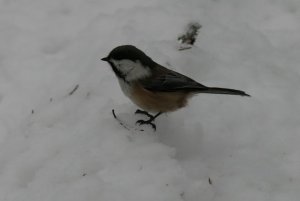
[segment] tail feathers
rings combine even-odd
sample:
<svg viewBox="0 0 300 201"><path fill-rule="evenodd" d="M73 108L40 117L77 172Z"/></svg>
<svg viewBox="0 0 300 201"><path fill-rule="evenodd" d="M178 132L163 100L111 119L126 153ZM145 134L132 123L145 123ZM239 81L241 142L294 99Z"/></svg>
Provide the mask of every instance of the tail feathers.
<svg viewBox="0 0 300 201"><path fill-rule="evenodd" d="M250 95L249 95L243 91L233 89L223 88L212 87L208 87L206 88L202 88L198 89L198 92L201 93L219 94L235 95L246 96L250 97Z"/></svg>

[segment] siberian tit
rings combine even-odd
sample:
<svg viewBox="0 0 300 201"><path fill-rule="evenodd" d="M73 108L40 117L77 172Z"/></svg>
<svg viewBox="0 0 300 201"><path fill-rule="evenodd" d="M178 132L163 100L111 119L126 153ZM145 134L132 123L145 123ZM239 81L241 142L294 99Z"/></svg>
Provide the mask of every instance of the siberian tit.
<svg viewBox="0 0 300 201"><path fill-rule="evenodd" d="M153 122L160 114L173 111L186 106L189 98L196 94L200 93L223 94L233 95L250 96L244 92L239 90L225 88L209 87L203 85L186 76L162 66L154 61L142 51L131 45L124 45L114 48L107 57L102 58L102 60L108 62L118 79L121 89L126 96L139 107L145 111L137 110L136 113L140 113L148 116L150 120L140 120L135 123L142 124L150 124L155 130L156 126ZM154 115L148 113L149 112L154 112L158 114Z"/></svg>

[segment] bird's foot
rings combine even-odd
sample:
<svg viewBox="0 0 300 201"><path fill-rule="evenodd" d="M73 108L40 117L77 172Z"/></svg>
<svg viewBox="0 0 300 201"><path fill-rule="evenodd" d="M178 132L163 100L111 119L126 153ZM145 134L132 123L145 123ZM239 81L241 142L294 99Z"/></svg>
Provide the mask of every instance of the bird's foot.
<svg viewBox="0 0 300 201"><path fill-rule="evenodd" d="M154 116L145 111L137 109L135 112L135 114L141 114L147 116L151 119L152 118L154 118Z"/></svg>
<svg viewBox="0 0 300 201"><path fill-rule="evenodd" d="M153 130L156 131L156 126L153 122L154 119L150 118L151 119L144 121L146 120L139 120L135 123L137 124L142 125L148 125L152 126Z"/></svg>
<svg viewBox="0 0 300 201"><path fill-rule="evenodd" d="M145 111L139 110L140 109L136 110L135 114L142 114L150 118L147 120L139 120L135 123L141 125L142 125L146 124L151 125L155 132L156 130L156 125L153 123L156 118L161 114L163 113L161 112L157 113L156 115L152 115Z"/></svg>

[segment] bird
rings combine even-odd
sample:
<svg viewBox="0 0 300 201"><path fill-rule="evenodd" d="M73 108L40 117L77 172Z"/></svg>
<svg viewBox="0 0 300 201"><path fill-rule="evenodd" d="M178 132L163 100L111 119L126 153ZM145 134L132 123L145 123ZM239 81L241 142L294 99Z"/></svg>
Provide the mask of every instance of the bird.
<svg viewBox="0 0 300 201"><path fill-rule="evenodd" d="M143 51L132 45L122 45L112 49L108 55L101 59L109 64L117 78L121 89L126 96L136 105L140 108L136 110L135 114L141 114L145 115L150 119L146 120L139 120L135 123L140 125L147 124L151 126L156 130L155 119L163 113L171 112L186 106L188 102L188 99L199 93L220 94L232 95L251 96L243 91L234 89L214 87L208 87L182 74L167 68L159 64L146 55ZM156 113L153 115L149 113Z"/></svg>

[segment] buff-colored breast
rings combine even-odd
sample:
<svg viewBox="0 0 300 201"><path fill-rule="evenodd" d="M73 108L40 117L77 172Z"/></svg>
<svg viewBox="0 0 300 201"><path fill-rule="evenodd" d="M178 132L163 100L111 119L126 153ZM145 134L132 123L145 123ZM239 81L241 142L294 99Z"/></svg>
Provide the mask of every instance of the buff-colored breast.
<svg viewBox="0 0 300 201"><path fill-rule="evenodd" d="M191 95L190 93L182 92L153 92L148 90L144 88L140 85L136 83L132 85L131 96L132 101L141 108L147 111L154 112L168 112L173 111L182 107L186 106L187 102L187 98Z"/></svg>

